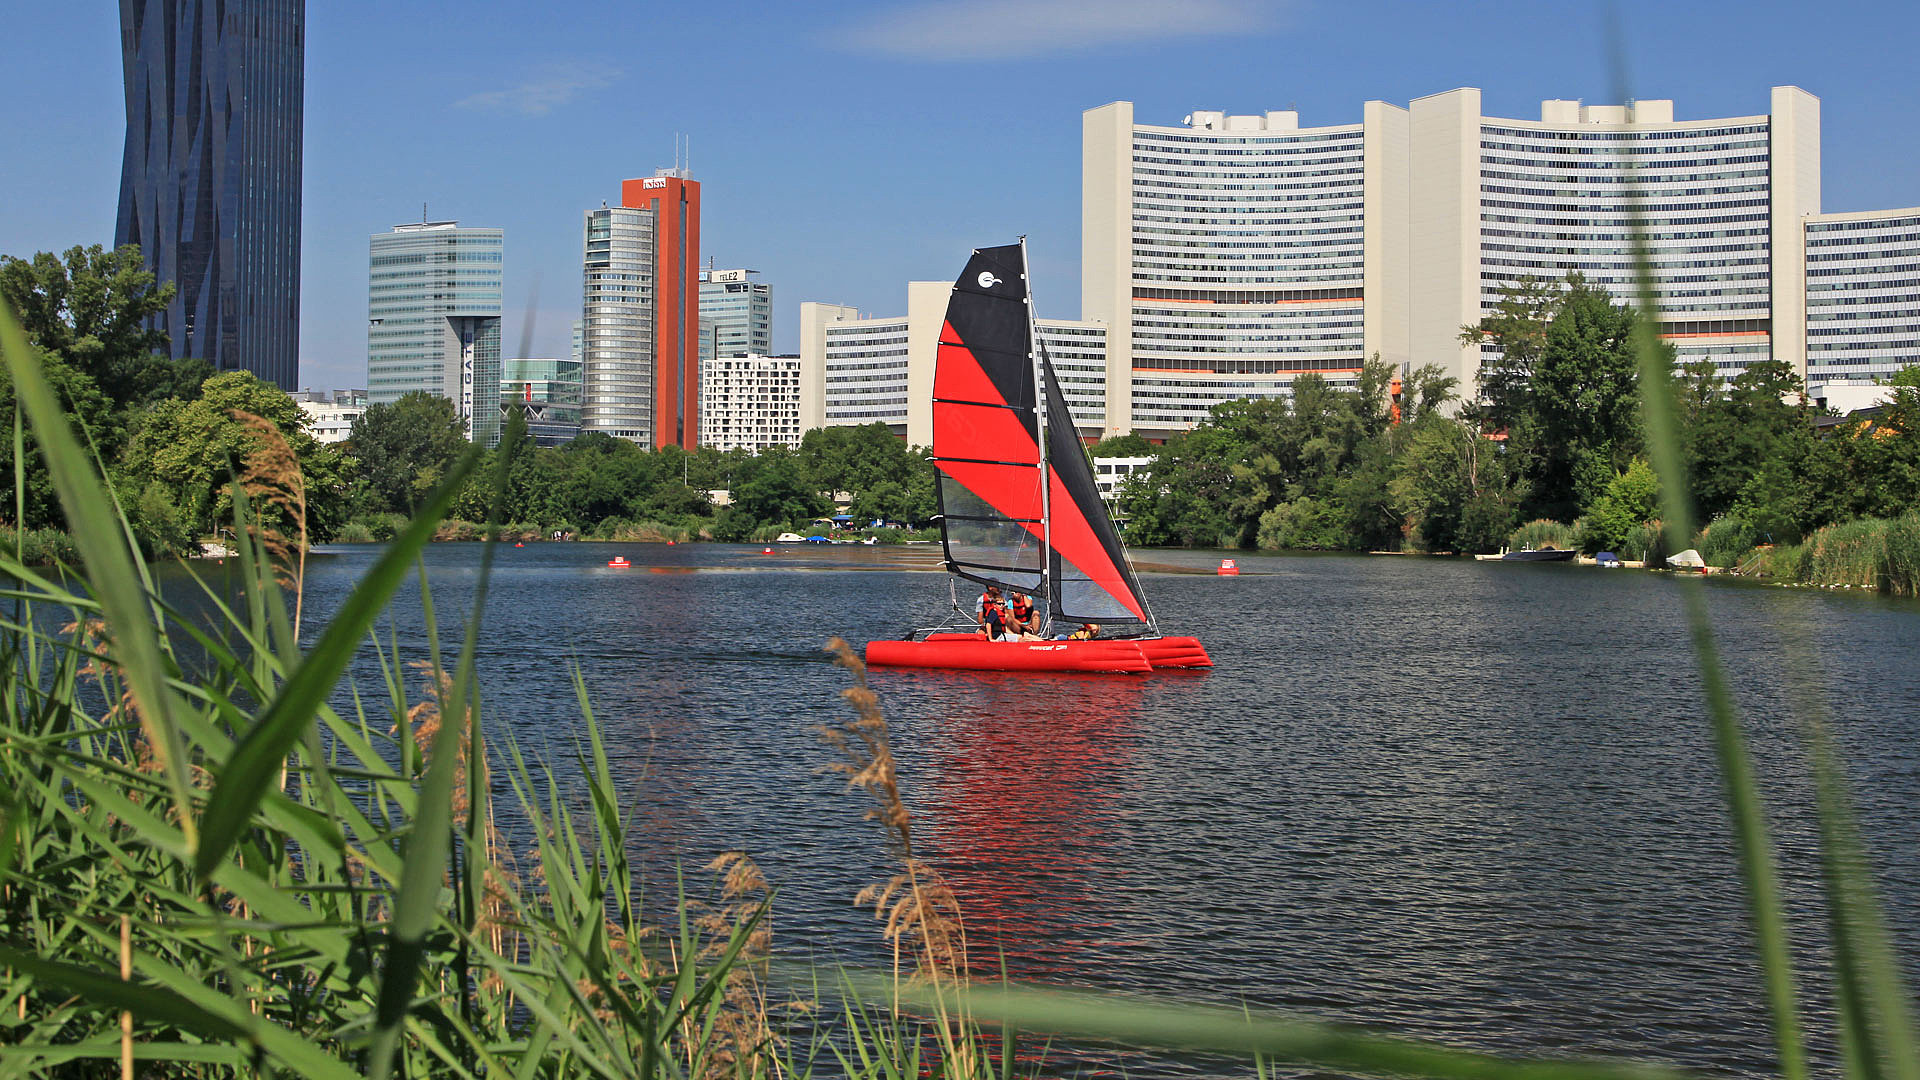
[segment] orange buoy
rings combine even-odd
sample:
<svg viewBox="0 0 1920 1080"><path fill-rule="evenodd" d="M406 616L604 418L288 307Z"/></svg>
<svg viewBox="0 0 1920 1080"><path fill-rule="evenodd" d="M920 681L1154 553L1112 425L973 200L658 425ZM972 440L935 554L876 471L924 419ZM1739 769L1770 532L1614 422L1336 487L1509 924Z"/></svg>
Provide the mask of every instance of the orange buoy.
<svg viewBox="0 0 1920 1080"><path fill-rule="evenodd" d="M1217 571L1218 574L1224 576L1237 576L1240 572L1234 559L1223 559Z"/></svg>

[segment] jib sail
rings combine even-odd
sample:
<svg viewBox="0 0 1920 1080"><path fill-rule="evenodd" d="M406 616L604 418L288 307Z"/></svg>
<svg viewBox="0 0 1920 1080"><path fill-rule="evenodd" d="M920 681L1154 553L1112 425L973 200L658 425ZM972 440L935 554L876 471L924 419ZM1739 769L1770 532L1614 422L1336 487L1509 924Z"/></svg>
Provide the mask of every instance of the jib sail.
<svg viewBox="0 0 1920 1080"><path fill-rule="evenodd" d="M938 346L933 395L933 459L937 472L947 566L962 577L1046 596L1054 618L1075 621L1150 620L1122 547L1102 504L1066 405L1044 356L1036 361L1022 245L977 249L955 284ZM1038 410L1048 409L1045 495ZM1036 384L1036 367L1046 370L1044 400Z"/></svg>

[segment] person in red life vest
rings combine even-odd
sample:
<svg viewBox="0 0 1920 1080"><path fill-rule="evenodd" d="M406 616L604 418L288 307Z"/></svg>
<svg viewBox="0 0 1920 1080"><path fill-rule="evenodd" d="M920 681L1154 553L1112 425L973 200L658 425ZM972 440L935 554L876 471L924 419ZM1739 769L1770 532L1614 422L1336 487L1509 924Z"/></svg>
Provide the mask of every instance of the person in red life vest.
<svg viewBox="0 0 1920 1080"><path fill-rule="evenodd" d="M1009 616L998 586L988 585L976 605L976 619L980 628L979 633L990 640L1003 640L1009 629Z"/></svg>
<svg viewBox="0 0 1920 1080"><path fill-rule="evenodd" d="M1040 616L1028 594L1021 592L1014 592L1011 597L1007 627L1008 632L1019 640L1039 640Z"/></svg>

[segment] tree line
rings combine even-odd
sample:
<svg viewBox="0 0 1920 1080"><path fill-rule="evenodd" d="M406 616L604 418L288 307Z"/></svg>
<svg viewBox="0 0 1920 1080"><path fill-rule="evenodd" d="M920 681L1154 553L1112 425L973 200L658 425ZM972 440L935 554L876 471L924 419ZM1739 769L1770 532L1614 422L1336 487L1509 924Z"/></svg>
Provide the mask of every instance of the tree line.
<svg viewBox="0 0 1920 1080"><path fill-rule="evenodd" d="M1092 454L1153 457L1122 489L1118 513L1135 545L1481 552L1538 541L1635 553L1661 542L1658 485L1646 460L1631 308L1574 274L1562 282L1523 281L1508 289L1489 316L1462 331L1463 342L1487 347L1474 401L1434 364L1406 374L1395 407L1392 365L1370 360L1349 389L1310 373L1295 380L1291 399L1226 401L1201 425L1156 447L1133 434L1098 444ZM422 393L367 409L344 444L321 445L304 431L302 410L286 393L243 372L217 373L202 359L171 360L147 320L170 302L175 287L156 282L133 245L111 252L97 246L0 262L0 296L18 316L83 441L100 457L131 527L149 551L183 552L232 523L231 482L261 441L237 416L250 413L271 422L303 470L310 538L385 539L469 446L451 402ZM853 519L923 527L936 515L935 472L927 456L879 424L808 431L798 449L655 451L591 432L560 448L523 446L515 456L502 515L524 534L762 540L834 512L836 493L850 493ZM1722 534L1789 543L1837 522L1896 517L1920 503L1920 368L1895 377L1891 404L1869 425L1839 425L1817 436L1798 376L1787 364L1767 359L1727 382L1706 362L1681 367L1674 382L1691 497L1703 522L1722 521ZM63 518L31 434L22 430L18 505L0 512L54 547ZM485 521L490 493L473 487L455 508L461 519ZM0 438L0 476L15 469L13 440ZM12 380L0 370L0 417L13 400Z"/></svg>
<svg viewBox="0 0 1920 1080"><path fill-rule="evenodd" d="M1208 421L1152 450L1153 462L1123 485L1118 511L1134 544L1282 549L1489 552L1536 535L1592 550L1638 550L1693 538L1665 538L1659 519L1659 486L1649 465L1632 335L1638 314L1577 274L1557 283L1527 279L1506 290L1492 314L1462 330L1462 343L1485 347L1477 400L1461 402L1458 384L1435 364L1414 369L1403 381L1396 420L1391 388L1395 368L1376 359L1365 364L1353 389L1335 388L1313 373L1296 379L1291 400L1238 400L1215 406ZM1876 420L1816 431L1800 378L1787 363L1765 359L1728 381L1706 360L1682 366L1674 378L1688 486L1700 522L1736 523L1757 542L1794 543L1825 526L1865 517L1896 517L1920 503L1920 369L1911 367L1893 380L1892 402ZM1144 448L1102 444L1095 453Z"/></svg>
<svg viewBox="0 0 1920 1080"><path fill-rule="evenodd" d="M309 539L385 539L470 446L451 402L422 393L368 408L343 444L321 444L304 430L305 414L288 394L246 372L216 372L206 360L168 358L166 335L148 324L174 297L175 285L157 282L133 244L108 251L97 245L23 259L0 255L0 298L16 315L80 439L96 454L135 536L150 553L184 553L231 527L233 481L261 448L262 436L239 418L246 413L268 420L301 468ZM592 432L561 448L519 447L503 512L522 532L614 537L651 533L750 541L833 514L835 493L853 492L852 517L918 527L936 515L933 470L926 457L877 425L810 431L797 449L776 448L758 453L670 447L654 451ZM0 510L0 520L24 526L39 555L72 555L63 540L64 518L32 433L21 427L20 499ZM465 492L455 512L471 521L486 521L490 494L477 484ZM0 369L0 416L15 414L11 377ZM14 439L0 437L0 476L14 473ZM259 507L275 526L290 527L282 509ZM717 507L707 492L729 489L732 503Z"/></svg>

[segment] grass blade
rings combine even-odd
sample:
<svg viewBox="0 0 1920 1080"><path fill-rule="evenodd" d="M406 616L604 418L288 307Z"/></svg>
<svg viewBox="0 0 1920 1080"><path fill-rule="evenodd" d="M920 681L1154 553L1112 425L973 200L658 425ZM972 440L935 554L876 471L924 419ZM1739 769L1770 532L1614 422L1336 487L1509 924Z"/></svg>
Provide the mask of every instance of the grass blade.
<svg viewBox="0 0 1920 1080"><path fill-rule="evenodd" d="M502 442L496 463L488 527L462 652L434 738L426 775L421 784L413 830L407 837L400 887L395 902L387 960L380 985L369 1075L379 1080L388 1076L425 952L425 937L439 913L439 895L451 848L454 782L460 763L459 748L468 724L477 723L477 714L469 701L479 636L497 538L500 513L514 451L521 439L513 438ZM445 507L431 514L421 513L412 525L437 522ZM508 425L510 436L523 430L522 422Z"/></svg>
<svg viewBox="0 0 1920 1080"><path fill-rule="evenodd" d="M428 541L474 466L478 454L470 453L454 466L423 507L364 577L303 662L292 672L266 712L235 748L219 776L204 819L205 834L195 859L195 872L204 880L239 838L290 752L360 645L361 640L404 577L411 562Z"/></svg>
<svg viewBox="0 0 1920 1080"><path fill-rule="evenodd" d="M1807 1074L1805 1040L1801 1027L1779 878L1756 778L1718 651L1700 581L1683 575L1679 591L1702 682L1720 773L1731 813L1734 836L1784 1080L1802 1080ZM1671 536L1692 537L1693 527L1670 362L1659 338L1659 308L1640 192L1628 162L1628 220L1638 309L1632 339L1637 359L1647 443L1661 490L1662 512ZM1629 100L1624 56L1617 21L1609 25L1617 100Z"/></svg>
<svg viewBox="0 0 1920 1080"><path fill-rule="evenodd" d="M87 567L94 595L98 598L113 632L116 660L123 670L140 721L155 754L160 756L190 850L196 845L191 781L185 747L173 718L180 709L165 681L171 664L161 649L148 598L122 526L108 508L115 505L105 491L89 459L68 427L66 415L44 377L22 329L4 303L0 303L0 348L14 380L16 396L26 412L66 514L73 541Z"/></svg>

